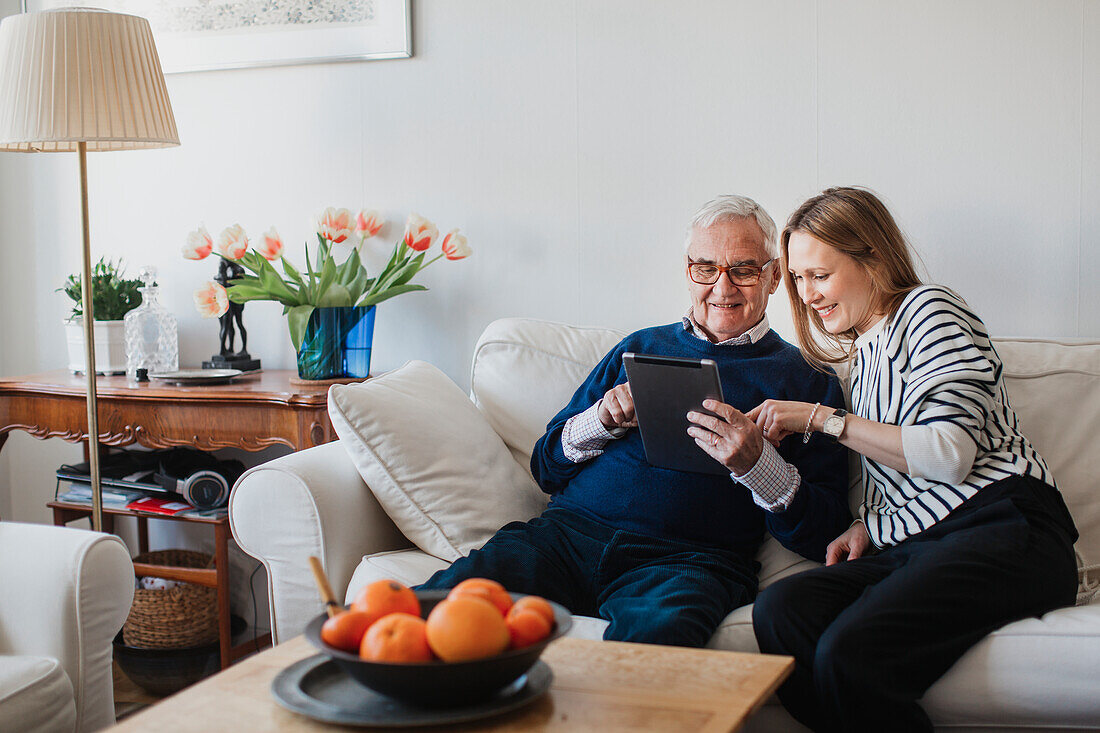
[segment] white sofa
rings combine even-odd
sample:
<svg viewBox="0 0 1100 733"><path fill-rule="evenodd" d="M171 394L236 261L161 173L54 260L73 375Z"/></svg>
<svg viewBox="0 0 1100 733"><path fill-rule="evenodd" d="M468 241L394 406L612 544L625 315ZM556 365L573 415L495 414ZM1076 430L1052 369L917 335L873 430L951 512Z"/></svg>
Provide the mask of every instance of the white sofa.
<svg viewBox="0 0 1100 733"><path fill-rule="evenodd" d="M306 560L311 554L321 558L333 586L350 598L362 585L379 578L394 578L409 584L420 583L448 563L419 549L399 531L353 464L341 440L274 460L248 471L237 484L230 499L230 519L240 546L263 563L268 573L272 632L277 642L296 636L321 609ZM1100 728L1100 598L1093 583L1091 602L1013 623L993 633L968 652L925 696L923 703L940 730L1075 730ZM1008 388L1024 429L1049 462L1080 530L1079 553L1092 562L1100 560L1100 480L1097 437L1100 433L1100 343L1002 339L995 341L1005 365ZM471 378L471 399L525 471L534 442L594 364L623 336L620 332L522 319L504 319L490 324L476 345ZM713 638L710 647L742 651L758 651L751 627L751 608L734 610ZM762 586L815 564L792 554L769 538L759 553ZM755 723L754 729L801 730L777 705L769 705ZM599 639L606 622L577 616L572 635ZM856 474L851 495L857 501L860 491Z"/></svg>
<svg viewBox="0 0 1100 733"><path fill-rule="evenodd" d="M115 723L112 672L112 641L129 614L134 591L134 574L129 552L118 537L101 533L53 526L0 522L0 733L47 733L96 731Z"/></svg>

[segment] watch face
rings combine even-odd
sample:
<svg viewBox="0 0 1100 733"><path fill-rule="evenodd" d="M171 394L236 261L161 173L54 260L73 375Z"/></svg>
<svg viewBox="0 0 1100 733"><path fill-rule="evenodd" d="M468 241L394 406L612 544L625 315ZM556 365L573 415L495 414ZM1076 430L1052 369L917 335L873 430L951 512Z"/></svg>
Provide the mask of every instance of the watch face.
<svg viewBox="0 0 1100 733"><path fill-rule="evenodd" d="M839 417L834 415L826 419L823 428L823 432L830 436L837 437L843 432L844 421L843 417Z"/></svg>

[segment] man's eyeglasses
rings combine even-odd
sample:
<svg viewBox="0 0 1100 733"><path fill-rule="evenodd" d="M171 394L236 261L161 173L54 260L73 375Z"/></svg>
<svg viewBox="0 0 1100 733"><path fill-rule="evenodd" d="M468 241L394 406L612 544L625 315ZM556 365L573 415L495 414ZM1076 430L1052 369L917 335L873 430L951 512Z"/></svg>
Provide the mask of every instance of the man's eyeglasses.
<svg viewBox="0 0 1100 733"><path fill-rule="evenodd" d="M724 266L713 264L697 262L689 260L687 268L690 279L695 283L707 285L715 284L723 274L727 275L731 283L737 286L751 286L759 283L762 273L776 259L774 258L759 266L751 265Z"/></svg>

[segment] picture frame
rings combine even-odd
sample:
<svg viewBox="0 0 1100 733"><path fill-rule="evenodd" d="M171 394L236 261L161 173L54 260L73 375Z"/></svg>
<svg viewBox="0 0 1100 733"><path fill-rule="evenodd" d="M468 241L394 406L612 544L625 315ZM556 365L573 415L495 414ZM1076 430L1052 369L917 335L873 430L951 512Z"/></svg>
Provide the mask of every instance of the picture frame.
<svg viewBox="0 0 1100 733"><path fill-rule="evenodd" d="M411 0L93 0L96 7L145 17L150 21L164 74L230 69L401 58L412 57ZM72 0L21 0L25 12L72 6Z"/></svg>

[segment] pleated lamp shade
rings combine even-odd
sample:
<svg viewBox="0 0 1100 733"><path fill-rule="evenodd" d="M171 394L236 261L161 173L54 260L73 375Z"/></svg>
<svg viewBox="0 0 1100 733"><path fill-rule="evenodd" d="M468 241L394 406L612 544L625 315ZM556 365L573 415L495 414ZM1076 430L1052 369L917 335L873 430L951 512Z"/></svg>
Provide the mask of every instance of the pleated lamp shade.
<svg viewBox="0 0 1100 733"><path fill-rule="evenodd" d="M0 23L0 150L23 152L75 152L79 141L85 141L88 151L113 151L165 147L179 144L176 126L149 23L144 18L89 8L66 8L9 16Z"/></svg>

